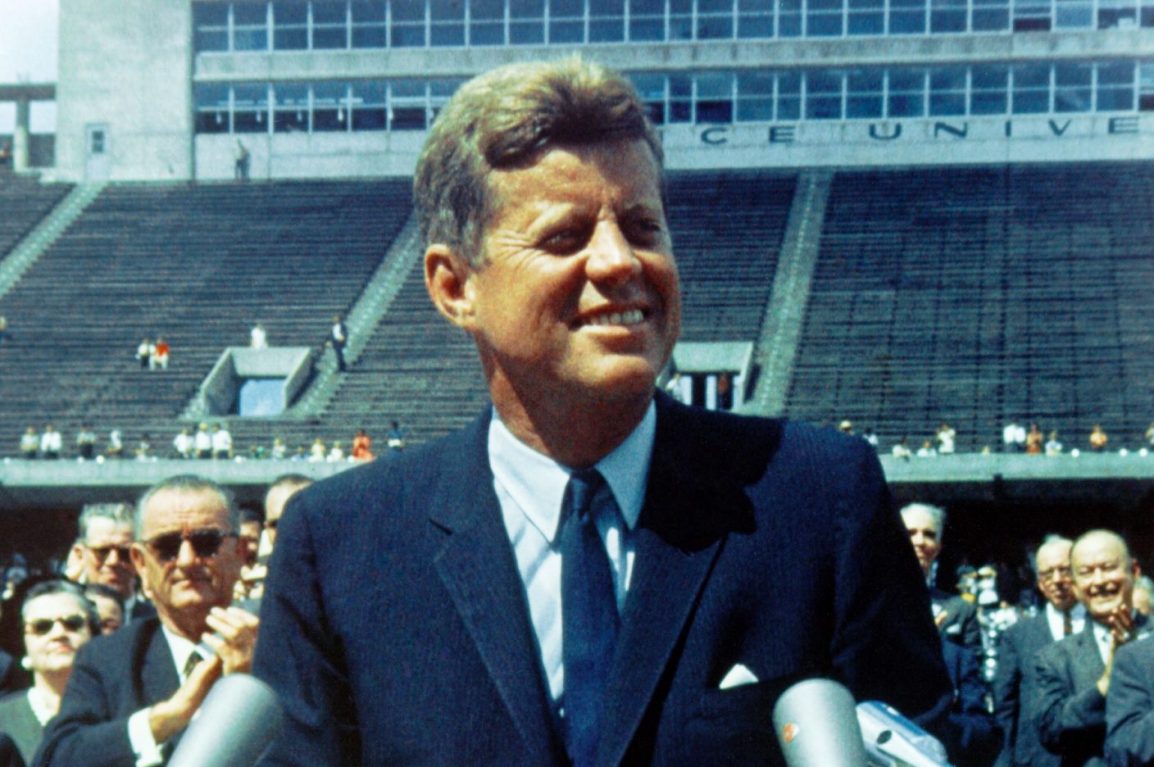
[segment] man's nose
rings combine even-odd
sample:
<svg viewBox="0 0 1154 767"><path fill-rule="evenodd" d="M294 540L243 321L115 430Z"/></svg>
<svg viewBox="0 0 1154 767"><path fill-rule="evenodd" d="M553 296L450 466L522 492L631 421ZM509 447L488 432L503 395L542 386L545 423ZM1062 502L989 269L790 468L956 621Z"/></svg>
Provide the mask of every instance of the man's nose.
<svg viewBox="0 0 1154 767"><path fill-rule="evenodd" d="M590 254L587 269L590 279L596 281L625 282L640 270L640 263L636 256L633 246L615 221L602 221L596 228L589 244Z"/></svg>
<svg viewBox="0 0 1154 767"><path fill-rule="evenodd" d="M195 550L190 539L183 538L176 559L176 563L181 566L185 566L193 564L197 557Z"/></svg>

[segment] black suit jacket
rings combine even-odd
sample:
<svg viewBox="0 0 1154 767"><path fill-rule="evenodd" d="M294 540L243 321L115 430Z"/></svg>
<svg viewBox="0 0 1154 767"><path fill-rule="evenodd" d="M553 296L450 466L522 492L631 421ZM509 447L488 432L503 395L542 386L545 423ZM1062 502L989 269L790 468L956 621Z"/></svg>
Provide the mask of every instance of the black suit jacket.
<svg viewBox="0 0 1154 767"><path fill-rule="evenodd" d="M772 735L770 709L782 681L820 672L844 680L859 699L882 699L911 716L943 716L951 698L925 586L889 496L874 451L862 440L785 422L732 416L687 408L659 395L656 437L646 497L636 531L636 564L622 619L598 761L599 765L775 764L782 759ZM267 764L315 767L354 765L566 765L523 588L502 519L486 450L488 412L460 435L340 474L295 495L282 520L265 591L254 671L277 689L289 723ZM762 682L720 691L723 677L740 662Z"/></svg>
<svg viewBox="0 0 1154 767"><path fill-rule="evenodd" d="M1106 728L1106 702L1096 685L1105 668L1093 635L1093 622L1087 618L1084 630L1041 649L1035 657L1037 680L1037 719L1040 739L1044 747L1059 756L1062 767L1100 767L1105 764L1103 753ZM1148 621L1139 614L1135 628L1144 632Z"/></svg>
<svg viewBox="0 0 1154 767"><path fill-rule="evenodd" d="M172 655L156 617L132 622L108 636L97 637L79 649L58 715L48 723L34 764L43 767L133 767L135 759L128 737L127 720L135 712L171 696L180 685Z"/></svg>
<svg viewBox="0 0 1154 767"><path fill-rule="evenodd" d="M1106 704L1107 733L1105 744L1105 754L1111 767L1147 767L1154 764L1154 639L1146 638L1120 648L1116 653Z"/></svg>
<svg viewBox="0 0 1154 767"><path fill-rule="evenodd" d="M1033 703L1036 695L1035 657L1038 651L1054 642L1044 610L1034 617L1018 622L1001 634L998 646L998 665L993 685L995 716L1005 735L1005 744L1002 764L1018 767L1057 767L1060 758L1043 748L1039 740Z"/></svg>

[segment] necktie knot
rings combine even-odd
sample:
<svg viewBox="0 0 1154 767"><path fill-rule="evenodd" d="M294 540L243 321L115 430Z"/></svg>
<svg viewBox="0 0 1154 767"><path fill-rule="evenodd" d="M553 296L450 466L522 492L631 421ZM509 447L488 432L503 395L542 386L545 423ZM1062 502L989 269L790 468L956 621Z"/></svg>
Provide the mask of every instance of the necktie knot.
<svg viewBox="0 0 1154 767"><path fill-rule="evenodd" d="M567 515L575 515L580 522L585 522L594 506L595 497L607 486L604 478L598 470L594 469L577 470L571 474L567 490L568 496L565 507Z"/></svg>
<svg viewBox="0 0 1154 767"><path fill-rule="evenodd" d="M184 675L186 679L197 665L204 660L202 656L199 652L194 650L188 657L183 669Z"/></svg>

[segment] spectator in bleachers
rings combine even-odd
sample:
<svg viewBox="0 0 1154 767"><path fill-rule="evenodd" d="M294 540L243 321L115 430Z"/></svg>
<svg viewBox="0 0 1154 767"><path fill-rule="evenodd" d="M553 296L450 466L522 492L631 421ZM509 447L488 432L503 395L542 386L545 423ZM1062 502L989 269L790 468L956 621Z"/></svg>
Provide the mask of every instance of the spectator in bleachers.
<svg viewBox="0 0 1154 767"><path fill-rule="evenodd" d="M922 446L916 451L916 456L920 458L936 457L937 453L934 447L932 440L927 439L923 441Z"/></svg>
<svg viewBox="0 0 1154 767"><path fill-rule="evenodd" d="M259 323L252 326L252 330L248 331L248 345L254 349L268 349L268 333L265 332L264 326Z"/></svg>
<svg viewBox="0 0 1154 767"><path fill-rule="evenodd" d="M1008 453L1020 452L1024 452L1026 440L1026 428L1017 423L1016 418L1011 418L1003 429L1003 450Z"/></svg>
<svg viewBox="0 0 1154 767"><path fill-rule="evenodd" d="M386 444L389 450L396 451L400 451L404 449L406 444L405 431L400 425L398 421L394 420L390 422L390 428L386 435Z"/></svg>
<svg viewBox="0 0 1154 767"><path fill-rule="evenodd" d="M1039 455L1043 454L1045 438L1043 433L1039 426L1036 422L1031 422L1029 429L1026 436L1026 445L1025 452L1030 455Z"/></svg>
<svg viewBox="0 0 1154 767"><path fill-rule="evenodd" d="M907 461L912 458L913 454L908 445L908 437L902 436L897 443L894 444L891 450L892 457Z"/></svg>
<svg viewBox="0 0 1154 767"><path fill-rule="evenodd" d="M134 453L135 459L139 461L147 461L152 459L152 448L150 434L144 433L138 441Z"/></svg>
<svg viewBox="0 0 1154 767"><path fill-rule="evenodd" d="M8 332L8 323L6 317L0 314L0 347L3 346L6 340Z"/></svg>
<svg viewBox="0 0 1154 767"><path fill-rule="evenodd" d="M233 454L233 443L231 435L226 424L217 423L213 425L212 429L211 440L212 458L215 460L227 460L232 458Z"/></svg>
<svg viewBox="0 0 1154 767"><path fill-rule="evenodd" d="M213 442L212 435L209 431L209 426L205 421L199 424L198 429L194 437L194 445L195 455L197 459L210 459L212 455Z"/></svg>
<svg viewBox="0 0 1154 767"><path fill-rule="evenodd" d="M947 423L943 422L938 428L935 437L937 444L937 453L944 455L954 454L956 447L956 430Z"/></svg>
<svg viewBox="0 0 1154 767"><path fill-rule="evenodd" d="M324 462L327 456L327 451L325 443L322 438L318 437L314 439L309 452L308 460L311 462Z"/></svg>
<svg viewBox="0 0 1154 767"><path fill-rule="evenodd" d="M48 423L40 436L40 458L47 460L54 460L59 459L61 454L63 441L60 432L56 430L53 424Z"/></svg>
<svg viewBox="0 0 1154 767"><path fill-rule="evenodd" d="M372 439L363 428L357 430L353 440L351 452L351 458L355 461L361 462L373 460L372 445Z"/></svg>
<svg viewBox="0 0 1154 767"><path fill-rule="evenodd" d="M234 155L234 176L236 180L243 181L249 180L250 175L251 155L249 150L245 144L238 138Z"/></svg>
<svg viewBox="0 0 1154 767"><path fill-rule="evenodd" d="M30 764L43 736L44 726L56 714L72 671L77 650L99 633L99 617L94 606L85 597L81 587L65 580L51 580L34 585L24 597L21 611L24 657L21 664L32 673L32 686L28 689L9 694L0 700L0 728L14 740L25 763Z"/></svg>
<svg viewBox="0 0 1154 767"><path fill-rule="evenodd" d="M1073 586L1070 553L1073 541L1055 536L1047 539L1035 553L1036 586L1046 601L1040 614L1018 622L1001 634L998 645L998 662L994 685L995 715L1004 733L1003 757L1000 763L1006 767L1058 767L1060 759L1042 747L1039 740L1032 706L1035 695L1035 655L1043 647L1082 630L1085 620L1085 609L1077 600Z"/></svg>
<svg viewBox="0 0 1154 767"><path fill-rule="evenodd" d="M1050 456L1060 455L1064 449L1062 442L1060 441L1058 431L1052 430L1044 447L1045 455Z"/></svg>
<svg viewBox="0 0 1154 767"><path fill-rule="evenodd" d="M137 347L136 356L141 369L148 369L151 363L154 347L150 339L144 338Z"/></svg>
<svg viewBox="0 0 1154 767"><path fill-rule="evenodd" d="M1108 436L1100 424L1095 424L1092 428L1089 438L1090 449L1096 452L1104 452L1109 442Z"/></svg>
<svg viewBox="0 0 1154 767"><path fill-rule="evenodd" d="M182 428L180 432L173 439L173 447L176 457L187 460L193 457L194 445L194 439L188 426Z"/></svg>
<svg viewBox="0 0 1154 767"><path fill-rule="evenodd" d="M114 428L109 431L108 444L105 451L106 455L109 459L120 459L123 455L123 449L122 432L119 428Z"/></svg>
<svg viewBox="0 0 1154 767"><path fill-rule="evenodd" d="M170 348L169 344L163 337L158 337L153 347L149 362L150 369L155 370L160 369L165 371L168 367Z"/></svg>
<svg viewBox="0 0 1154 767"><path fill-rule="evenodd" d="M276 460L284 460L288 457L287 452L287 446L282 436L274 437L270 455L271 459Z"/></svg>
<svg viewBox="0 0 1154 767"><path fill-rule="evenodd" d="M95 451L97 436L90 424L83 423L76 435L75 441L78 457L83 460L92 460L95 456Z"/></svg>
<svg viewBox="0 0 1154 767"><path fill-rule="evenodd" d="M868 426L864 428L862 435L863 439L872 446L876 448L879 446L880 442L878 437L872 427Z"/></svg>
<svg viewBox="0 0 1154 767"><path fill-rule="evenodd" d="M1125 540L1112 530L1093 530L1081 536L1074 544L1071 555L1074 591L1087 612L1088 621L1084 629L1040 650L1036 656L1037 692L1037 718L1040 740L1047 749L1060 756L1063 767L1097 767L1104 764L1104 745L1106 730L1106 699L1111 686L1115 651L1148 632L1148 620L1133 609L1133 585L1140 572Z"/></svg>
<svg viewBox="0 0 1154 767"><path fill-rule="evenodd" d="M101 583L88 583L83 586L86 598L95 606L100 622L100 634L105 635L113 633L125 623L125 606L123 597L118 591L111 587Z"/></svg>
<svg viewBox="0 0 1154 767"><path fill-rule="evenodd" d="M349 336L347 326L340 314L334 316L330 334L329 342L332 347L338 363L338 369L343 372L347 369L346 363L344 355L344 350L348 342Z"/></svg>
<svg viewBox="0 0 1154 767"><path fill-rule="evenodd" d="M337 463L345 460L345 455L341 441L334 441L331 446L326 456L326 461L332 463Z"/></svg>
<svg viewBox="0 0 1154 767"><path fill-rule="evenodd" d="M40 437L35 427L30 425L26 429L20 440L19 446L21 457L28 460L33 460L37 458L39 452L40 442Z"/></svg>

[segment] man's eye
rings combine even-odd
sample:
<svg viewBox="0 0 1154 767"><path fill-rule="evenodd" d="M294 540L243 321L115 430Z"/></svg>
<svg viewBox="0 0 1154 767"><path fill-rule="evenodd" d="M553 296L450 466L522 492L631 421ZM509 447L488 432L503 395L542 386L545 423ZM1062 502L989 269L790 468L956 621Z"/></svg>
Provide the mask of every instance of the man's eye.
<svg viewBox="0 0 1154 767"><path fill-rule="evenodd" d="M542 247L550 252L561 253L573 252L581 248L587 239L586 234L583 230L576 228L569 228L551 234L542 241Z"/></svg>

